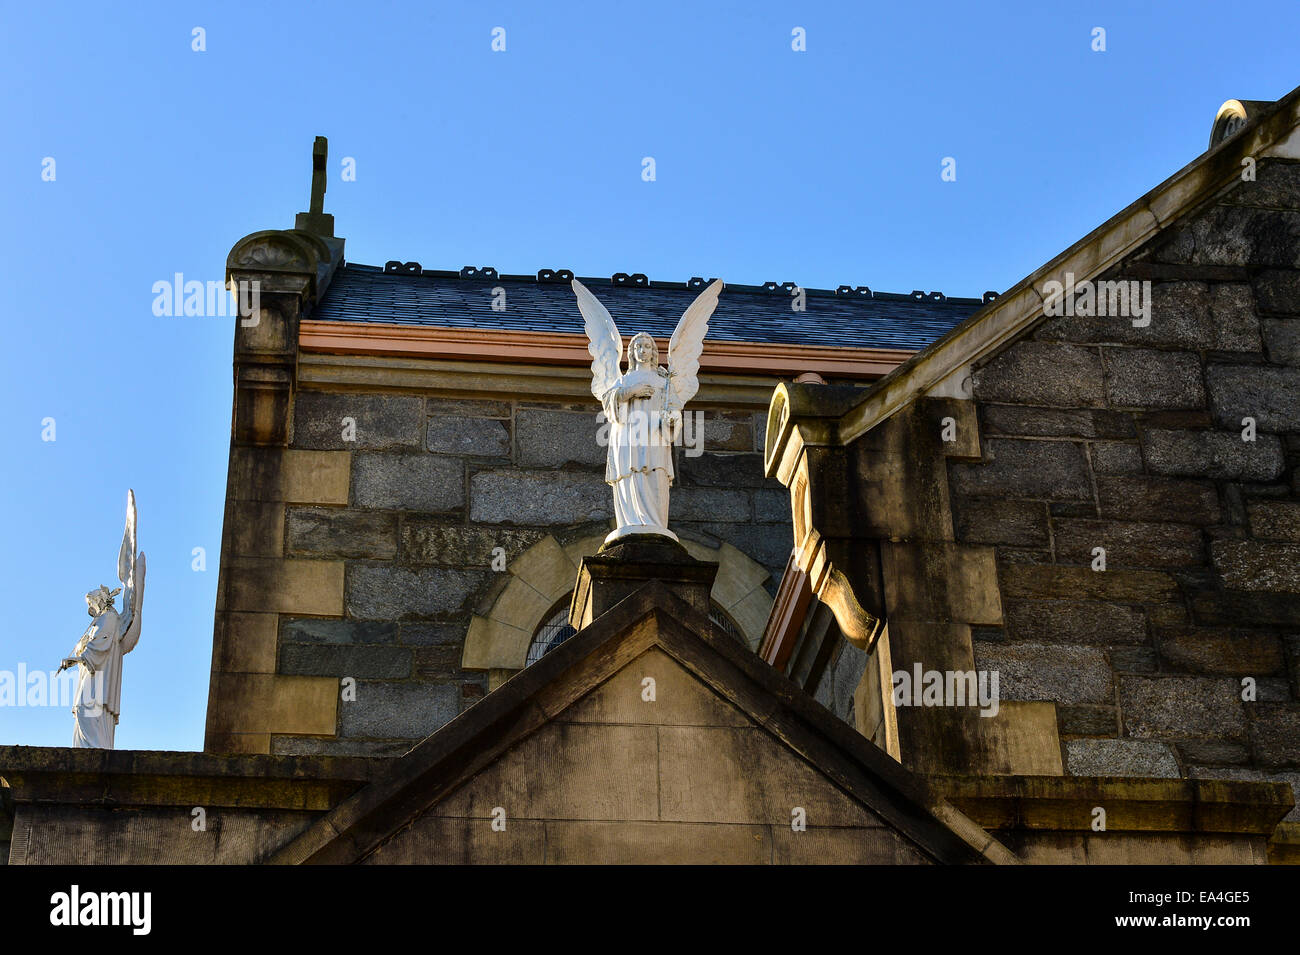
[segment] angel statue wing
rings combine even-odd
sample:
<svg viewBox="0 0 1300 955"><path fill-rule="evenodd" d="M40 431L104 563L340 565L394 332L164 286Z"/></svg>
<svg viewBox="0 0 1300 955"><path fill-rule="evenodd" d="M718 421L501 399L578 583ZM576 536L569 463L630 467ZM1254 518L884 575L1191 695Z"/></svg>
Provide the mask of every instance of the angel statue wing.
<svg viewBox="0 0 1300 955"><path fill-rule="evenodd" d="M123 585L123 608L120 625L123 633L123 652L130 652L139 636L145 565L144 554L137 554L136 504L133 490L128 490L126 521L124 535L118 558L118 577Z"/></svg>
<svg viewBox="0 0 1300 955"><path fill-rule="evenodd" d="M588 350L592 357L592 393L599 400L603 402L606 395L619 379L622 345L621 336L612 317L606 308L584 285L574 279L572 284L589 342Z"/></svg>
<svg viewBox="0 0 1300 955"><path fill-rule="evenodd" d="M708 322L716 308L723 283L721 279L715 279L695 300L684 313L671 338L668 351L668 365L669 385L666 397L666 409L669 413L680 412L698 390L699 359L702 352L703 341L708 329Z"/></svg>

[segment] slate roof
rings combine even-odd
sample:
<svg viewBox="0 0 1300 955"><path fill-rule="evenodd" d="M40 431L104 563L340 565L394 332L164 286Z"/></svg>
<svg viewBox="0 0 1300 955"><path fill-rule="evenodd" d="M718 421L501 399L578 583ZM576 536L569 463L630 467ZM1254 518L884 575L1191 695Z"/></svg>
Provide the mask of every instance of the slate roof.
<svg viewBox="0 0 1300 955"><path fill-rule="evenodd" d="M494 269L426 270L413 263L391 263L384 268L346 263L338 269L311 318L315 320L390 323L459 328L496 328L529 331L582 333L582 321L569 282L572 272L543 270L536 275L498 275ZM709 338L742 342L920 350L969 317L995 296L987 292L984 298L948 298L937 292L900 295L844 286L837 290L806 289L806 311L796 313L791 307L792 282L760 286L726 285L710 325ZM611 278L578 277L604 302L625 335L641 329L663 337L670 336L684 310L709 281L699 277L688 282L660 282L621 273ZM492 311L493 287L506 290L506 311Z"/></svg>

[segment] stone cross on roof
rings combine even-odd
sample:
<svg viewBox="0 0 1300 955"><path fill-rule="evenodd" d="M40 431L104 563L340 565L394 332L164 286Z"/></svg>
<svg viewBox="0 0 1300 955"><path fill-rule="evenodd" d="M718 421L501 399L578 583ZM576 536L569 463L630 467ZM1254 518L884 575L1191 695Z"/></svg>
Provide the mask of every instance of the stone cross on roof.
<svg viewBox="0 0 1300 955"><path fill-rule="evenodd" d="M324 196L327 186L327 160L328 142L326 137L317 136L314 141L312 153L313 169L309 212L297 214L295 228L327 237L333 237L333 216L323 212Z"/></svg>

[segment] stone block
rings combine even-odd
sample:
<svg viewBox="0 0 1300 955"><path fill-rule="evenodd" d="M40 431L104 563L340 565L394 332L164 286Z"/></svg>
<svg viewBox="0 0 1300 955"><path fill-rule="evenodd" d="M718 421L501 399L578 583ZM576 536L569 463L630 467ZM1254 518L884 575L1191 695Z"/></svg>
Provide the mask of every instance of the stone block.
<svg viewBox="0 0 1300 955"><path fill-rule="evenodd" d="M1109 656L1112 668L1118 672L1151 673L1156 671L1158 662L1155 649L1145 646L1116 646L1109 649Z"/></svg>
<svg viewBox="0 0 1300 955"><path fill-rule="evenodd" d="M1149 470L1156 474L1254 481L1272 481L1282 474L1285 463L1280 441L1275 435L1258 434L1255 441L1243 441L1239 432L1154 430L1146 431L1144 438L1144 456Z"/></svg>
<svg viewBox="0 0 1300 955"><path fill-rule="evenodd" d="M411 622L403 622L399 628L399 643L409 646L431 646L452 645L460 647L466 636L467 624L462 623L440 624L431 624Z"/></svg>
<svg viewBox="0 0 1300 955"><path fill-rule="evenodd" d="M993 438L986 442L986 461L978 463L949 462L950 484L956 493L974 496L993 496L1014 498L1089 499L1092 495L1087 460L1081 444L1064 441Z"/></svg>
<svg viewBox="0 0 1300 955"><path fill-rule="evenodd" d="M979 402L1001 402L1078 409L1104 406L1102 364L1097 350L1070 345L1028 340L1023 340L1014 344L973 374L973 395Z"/></svg>
<svg viewBox="0 0 1300 955"><path fill-rule="evenodd" d="M344 565L342 561L253 558L231 558L222 569L227 589L218 595L218 610L240 610L298 615L343 616L343 599Z"/></svg>
<svg viewBox="0 0 1300 955"><path fill-rule="evenodd" d="M1192 594L1192 609L1197 622L1208 626L1245 627L1259 626L1278 627L1300 627L1300 602L1290 593L1280 593L1233 591L1212 591Z"/></svg>
<svg viewBox="0 0 1300 955"><path fill-rule="evenodd" d="M755 446L754 434L751 414L704 410L704 437L703 448L708 451L750 452ZM686 413L690 414L692 409L688 408Z"/></svg>
<svg viewBox="0 0 1300 955"><path fill-rule="evenodd" d="M465 506L464 466L459 459L439 457L425 454L366 453L354 455L353 478L355 502L360 507L406 510L434 513L455 511Z"/></svg>
<svg viewBox="0 0 1300 955"><path fill-rule="evenodd" d="M1236 765L1248 762L1249 754L1247 747L1239 743L1226 742L1213 740L1191 740L1177 744L1176 749L1185 765L1197 764L1204 765Z"/></svg>
<svg viewBox="0 0 1300 955"><path fill-rule="evenodd" d="M1293 269L1267 269L1258 273L1254 280L1254 289L1260 310L1272 314L1300 314L1300 271Z"/></svg>
<svg viewBox="0 0 1300 955"><path fill-rule="evenodd" d="M1300 209L1300 165L1275 159L1264 159L1257 164L1254 183L1231 190L1219 201L1226 205L1243 205L1270 208Z"/></svg>
<svg viewBox="0 0 1300 955"><path fill-rule="evenodd" d="M529 467L537 466L546 467L579 464L604 468L608 451L607 446L598 443L598 436L608 433L602 414L595 410L588 412L574 412L534 409L522 409L517 412L515 420L515 433L519 464Z"/></svg>
<svg viewBox="0 0 1300 955"><path fill-rule="evenodd" d="M1257 677L1283 673L1284 661L1281 643L1276 635L1267 633L1235 633L1212 629L1191 629L1159 634L1156 642L1166 671L1249 676Z"/></svg>
<svg viewBox="0 0 1300 955"><path fill-rule="evenodd" d="M1266 351L1269 361L1277 365L1300 366L1300 322L1292 318L1285 319L1266 319L1261 324Z"/></svg>
<svg viewBox="0 0 1300 955"><path fill-rule="evenodd" d="M1290 501L1260 501L1247 504L1247 509L1251 531L1254 537L1269 540L1300 542L1300 502Z"/></svg>
<svg viewBox="0 0 1300 955"><path fill-rule="evenodd" d="M1300 263L1300 212L1220 205L1201 214L1175 233L1171 241L1156 254L1161 261L1198 265L1296 268Z"/></svg>
<svg viewBox="0 0 1300 955"><path fill-rule="evenodd" d="M393 514L334 508L306 508L297 507L289 509L288 522L288 549L291 554L330 557L365 557L381 559L393 558L397 551L397 517Z"/></svg>
<svg viewBox="0 0 1300 955"><path fill-rule="evenodd" d="M1176 583L1167 573L1139 570L1109 570L1102 572L1092 571L1089 567L1008 565L1000 567L1003 597L1010 599L1034 598L1114 601L1119 602L1166 603L1180 598Z"/></svg>
<svg viewBox="0 0 1300 955"><path fill-rule="evenodd" d="M1115 569L1196 566L1204 562L1202 532L1197 526L1184 524L1058 519L1053 522L1053 534L1058 562L1091 565L1094 547L1105 548L1107 573Z"/></svg>
<svg viewBox="0 0 1300 955"><path fill-rule="evenodd" d="M281 626L281 639L282 643L338 645L373 644L392 644L397 642L398 627L395 623L384 621L333 620L313 618L286 619Z"/></svg>
<svg viewBox="0 0 1300 955"><path fill-rule="evenodd" d="M491 619L476 615L471 620L465 640L461 665L465 670L518 670L524 667L534 631L515 627L499 619Z"/></svg>
<svg viewBox="0 0 1300 955"><path fill-rule="evenodd" d="M426 430L425 446L428 451L441 454L493 457L508 457L512 451L508 422L490 418L481 418L453 415L439 415L429 419Z"/></svg>
<svg viewBox="0 0 1300 955"><path fill-rule="evenodd" d="M453 684L404 683L365 681L357 681L356 700L339 702L340 722L339 736L343 738L372 738L417 740L428 736L459 715L460 688Z"/></svg>
<svg viewBox="0 0 1300 955"><path fill-rule="evenodd" d="M470 520L477 523L549 526L608 520L612 513L612 494L602 475L563 471L503 470L480 471L472 475L470 483Z"/></svg>
<svg viewBox="0 0 1300 955"><path fill-rule="evenodd" d="M283 452L281 469L282 475L281 491L285 502L294 504L344 505L348 504L351 455L347 452L325 451L290 450Z"/></svg>
<svg viewBox="0 0 1300 955"><path fill-rule="evenodd" d="M284 555L285 506L281 503L258 501L232 501L227 513L225 531L228 536L228 556L279 557Z"/></svg>
<svg viewBox="0 0 1300 955"><path fill-rule="evenodd" d="M1111 672L1104 651L1098 647L1024 644L984 644L975 646L975 664L978 671L999 672L999 694L1002 699L1052 701L1065 704L1106 702L1112 698Z"/></svg>
<svg viewBox="0 0 1300 955"><path fill-rule="evenodd" d="M512 403L504 401L474 400L459 398L427 398L425 412L428 416L449 415L459 415L480 418L497 418L510 419L513 414Z"/></svg>
<svg viewBox="0 0 1300 955"><path fill-rule="evenodd" d="M353 564L349 567L346 605L348 617L388 621L468 610L477 592L490 578L491 572L433 568L410 569L398 566Z"/></svg>
<svg viewBox="0 0 1300 955"><path fill-rule="evenodd" d="M670 525L676 520L749 523L752 519L751 502L747 491L741 490L705 487L683 487L674 489L670 495Z"/></svg>
<svg viewBox="0 0 1300 955"><path fill-rule="evenodd" d="M775 489L764 488L753 491L754 521L761 523L781 523L790 524L792 517L790 493L785 488Z"/></svg>
<svg viewBox="0 0 1300 955"><path fill-rule="evenodd" d="M1211 543L1211 554L1215 567L1223 578L1228 589L1246 591L1271 591L1300 594L1300 545L1246 541L1222 540Z"/></svg>
<svg viewBox="0 0 1300 955"><path fill-rule="evenodd" d="M1089 447L1089 454L1094 474L1100 475L1129 474L1139 474L1143 472L1144 464L1140 445L1135 443L1119 442L1094 442Z"/></svg>
<svg viewBox="0 0 1300 955"><path fill-rule="evenodd" d="M1204 406L1205 398L1200 357L1196 353L1138 348L1107 348L1102 350L1105 360L1107 401L1112 408L1199 408Z"/></svg>
<svg viewBox="0 0 1300 955"><path fill-rule="evenodd" d="M409 516L402 521L400 544L401 560L411 563L469 567L492 567L496 549L501 548L504 552L506 569L544 536L544 532L503 528L486 528L448 523L429 518Z"/></svg>
<svg viewBox="0 0 1300 955"><path fill-rule="evenodd" d="M1005 600L1006 630L1009 638L1031 642L1101 645L1143 642L1147 637L1145 617L1138 611L1126 605L1099 602L1067 600L1048 600L1035 598L1027 601Z"/></svg>
<svg viewBox="0 0 1300 955"><path fill-rule="evenodd" d="M721 726L746 727L755 725L742 711L707 687L668 655L653 647L641 655L600 686L565 709L558 718L566 722L602 724L645 724L677 726ZM655 700L645 701L643 681L648 678L655 680Z"/></svg>
<svg viewBox="0 0 1300 955"><path fill-rule="evenodd" d="M1122 719L1126 731L1131 737L1173 740L1199 737L1208 739L1239 740L1244 737L1246 728L1238 681L1231 678L1160 675L1149 676L1125 675L1120 677L1120 700Z"/></svg>
<svg viewBox="0 0 1300 955"><path fill-rule="evenodd" d="M278 615L273 613L232 612L217 615L215 630L213 671L275 673Z"/></svg>
<svg viewBox="0 0 1300 955"><path fill-rule="evenodd" d="M1049 542L1047 508L1040 502L1003 501L995 499L973 499L954 502L957 539L970 543L1046 548Z"/></svg>
<svg viewBox="0 0 1300 955"><path fill-rule="evenodd" d="M294 430L293 447L302 449L355 451L420 446L425 401L420 397L387 394L335 393L299 391L294 400ZM353 441L344 437L352 434Z"/></svg>
<svg viewBox="0 0 1300 955"><path fill-rule="evenodd" d="M1080 736L1113 737L1118 733L1118 710L1115 706L1091 704L1061 705L1057 704L1059 733L1063 736Z"/></svg>
<svg viewBox="0 0 1300 955"><path fill-rule="evenodd" d="M1026 436L1039 437L1096 437L1097 429L1092 410L1070 410L997 404L983 404L981 408L983 431L986 435Z"/></svg>
<svg viewBox="0 0 1300 955"><path fill-rule="evenodd" d="M365 646L285 643L279 648L279 672L287 675L352 677L358 679L403 679L410 676L412 667L412 651L407 648L392 646Z"/></svg>
<svg viewBox="0 0 1300 955"><path fill-rule="evenodd" d="M1258 761L1263 766L1273 768L1295 767L1300 765L1300 707L1293 705L1256 705L1254 709L1253 718L1250 725L1250 740Z"/></svg>
<svg viewBox="0 0 1300 955"><path fill-rule="evenodd" d="M1174 753L1169 745L1161 742L1126 739L1070 739L1065 742L1068 774L1072 776L1099 777L1132 777L1179 778L1181 774Z"/></svg>
<svg viewBox="0 0 1300 955"><path fill-rule="evenodd" d="M1207 526L1219 523L1221 512L1216 488L1210 482L1188 481L1146 476L1102 476L1096 477L1099 513L1101 517L1124 520L1182 522Z"/></svg>
<svg viewBox="0 0 1300 955"><path fill-rule="evenodd" d="M1240 444L1240 433L1243 417L1253 417L1259 431L1283 432L1300 430L1300 369L1257 365L1211 365L1206 370L1211 406L1218 426L1237 431L1236 438Z"/></svg>
<svg viewBox="0 0 1300 955"><path fill-rule="evenodd" d="M706 453L693 457L678 452L675 459L676 478L674 488L682 486L699 486L737 488L766 488L780 491L788 495L788 491L776 481L764 478L762 454L726 454Z"/></svg>

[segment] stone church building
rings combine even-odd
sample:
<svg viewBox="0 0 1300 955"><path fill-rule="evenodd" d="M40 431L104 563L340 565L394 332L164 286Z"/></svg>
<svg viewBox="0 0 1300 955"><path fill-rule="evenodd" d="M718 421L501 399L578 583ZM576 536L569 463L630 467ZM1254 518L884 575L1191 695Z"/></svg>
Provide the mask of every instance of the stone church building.
<svg viewBox="0 0 1300 955"><path fill-rule="evenodd" d="M256 232L235 244L226 263L229 283L258 283L261 307L234 327L234 406L204 752L178 753L0 746L0 851L13 864L143 862L226 863L1288 863L1300 853L1300 243L1300 89L1275 102L1228 101L1216 117L1209 150L1003 294L970 299L852 287L726 286L704 344L694 422L676 452L670 523L682 546L633 538L601 549L613 517L586 340L566 269L507 276L483 266L441 271L410 262L352 264L324 206L325 141L317 140L312 204L291 229ZM623 274L582 278L624 328L666 338L709 277L671 283Z"/></svg>

